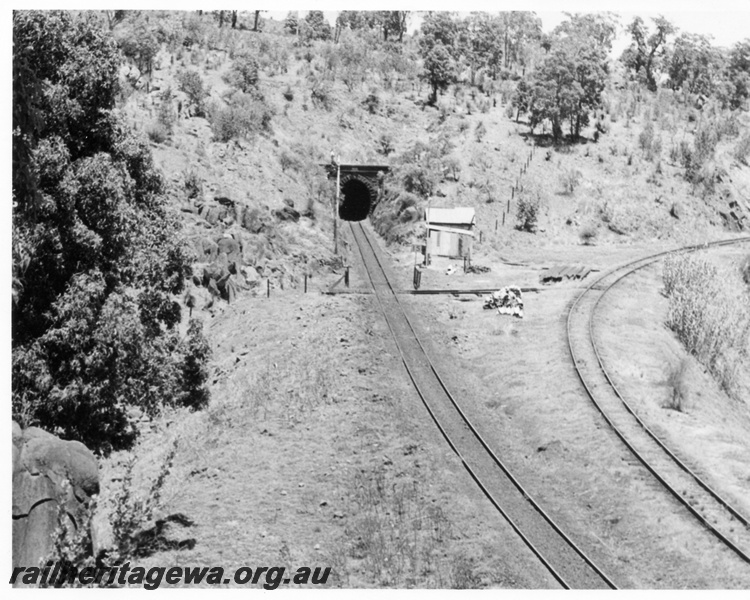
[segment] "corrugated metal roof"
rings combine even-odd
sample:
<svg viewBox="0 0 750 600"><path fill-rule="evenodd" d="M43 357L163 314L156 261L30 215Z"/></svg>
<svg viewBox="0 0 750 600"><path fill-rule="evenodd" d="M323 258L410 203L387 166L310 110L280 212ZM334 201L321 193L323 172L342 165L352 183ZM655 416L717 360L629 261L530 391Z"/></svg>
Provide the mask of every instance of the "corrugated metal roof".
<svg viewBox="0 0 750 600"><path fill-rule="evenodd" d="M460 235L466 235L474 238L474 232L470 230L466 229L455 228L439 225L435 225L431 223L427 226L430 231L441 231L459 234Z"/></svg>
<svg viewBox="0 0 750 600"><path fill-rule="evenodd" d="M426 209L426 220L431 223L452 224L474 224L475 220L475 209L471 207L441 208L431 208Z"/></svg>

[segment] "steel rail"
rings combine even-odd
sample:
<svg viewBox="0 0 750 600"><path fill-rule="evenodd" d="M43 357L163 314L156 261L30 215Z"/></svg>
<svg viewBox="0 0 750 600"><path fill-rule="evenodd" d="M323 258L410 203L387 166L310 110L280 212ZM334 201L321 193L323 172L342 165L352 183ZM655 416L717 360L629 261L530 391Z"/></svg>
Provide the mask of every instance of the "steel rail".
<svg viewBox="0 0 750 600"><path fill-rule="evenodd" d="M669 254L689 253L708 248L726 246L741 243L750 242L750 237L742 237L668 250L631 261L608 271L590 283L576 298L568 310L566 331L568 346L575 371L589 398L610 427L642 465L683 505L713 534L744 561L750 563L750 556L714 526L671 485L667 482L665 478L635 447L607 413L602 405L597 400L583 376L581 365L575 352L571 334L571 321L576 308L583 298L606 279L622 271L618 277L604 288L596 288L602 292L592 307L588 320L588 337L600 369L607 383L628 412L638 424L671 459L736 519L748 527L748 519L705 482L670 450L666 445L643 421L618 390L605 367L594 334L594 318L599 304L604 296L618 283L627 276L656 262Z"/></svg>
<svg viewBox="0 0 750 600"><path fill-rule="evenodd" d="M466 460L434 413L409 366L402 349L388 313L376 289L357 231L364 237L393 298L410 330L411 334L424 355L431 372L466 426L482 447L524 498L560 537L610 589L618 588L596 563L590 558L571 540L519 482L486 442L450 392L436 369L398 298L370 237L360 223L354 224L350 222L351 231L359 250L379 304L398 349L401 359L414 386L428 412L443 436L481 490L524 542L556 580L567 590L570 586L547 559L499 504Z"/></svg>

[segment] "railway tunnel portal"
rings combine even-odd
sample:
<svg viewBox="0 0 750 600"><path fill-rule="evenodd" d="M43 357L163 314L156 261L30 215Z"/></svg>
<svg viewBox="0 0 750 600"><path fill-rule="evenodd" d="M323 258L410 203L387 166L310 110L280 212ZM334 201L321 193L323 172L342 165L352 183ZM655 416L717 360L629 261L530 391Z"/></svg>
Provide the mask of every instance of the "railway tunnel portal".
<svg viewBox="0 0 750 600"><path fill-rule="evenodd" d="M369 217L380 198L382 191L382 178L389 170L389 166L385 165L363 164L341 164L331 163L323 165L327 171L329 179L339 179L340 192L339 196L338 215L342 220L353 221L361 221Z"/></svg>

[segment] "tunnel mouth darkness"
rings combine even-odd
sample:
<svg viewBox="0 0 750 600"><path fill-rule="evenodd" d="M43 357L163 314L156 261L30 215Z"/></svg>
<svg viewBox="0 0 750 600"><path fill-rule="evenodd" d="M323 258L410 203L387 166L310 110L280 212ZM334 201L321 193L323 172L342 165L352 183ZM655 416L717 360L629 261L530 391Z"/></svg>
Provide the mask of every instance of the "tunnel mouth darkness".
<svg viewBox="0 0 750 600"><path fill-rule="evenodd" d="M355 221L360 221L366 219L369 214L371 206L371 195L367 185L358 179L350 179L343 184L341 189L343 198L339 208L339 216L342 220Z"/></svg>

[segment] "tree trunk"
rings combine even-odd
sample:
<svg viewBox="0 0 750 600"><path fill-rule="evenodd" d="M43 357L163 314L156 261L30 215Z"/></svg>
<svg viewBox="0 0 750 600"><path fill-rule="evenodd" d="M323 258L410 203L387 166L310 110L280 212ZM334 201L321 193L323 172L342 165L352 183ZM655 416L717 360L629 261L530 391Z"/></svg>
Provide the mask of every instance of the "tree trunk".
<svg viewBox="0 0 750 600"><path fill-rule="evenodd" d="M253 31L256 32L258 31L259 19L260 14L260 10L256 10L255 13L254 26Z"/></svg>
<svg viewBox="0 0 750 600"><path fill-rule="evenodd" d="M231 28L234 29L236 28L237 16L238 11L237 10L233 10L231 16Z"/></svg>
<svg viewBox="0 0 750 600"><path fill-rule="evenodd" d="M219 28L222 28L224 23L224 12L225 11L221 10L219 12Z"/></svg>
<svg viewBox="0 0 750 600"><path fill-rule="evenodd" d="M562 136L562 128L558 118L552 119L552 133L554 141L558 141Z"/></svg>

